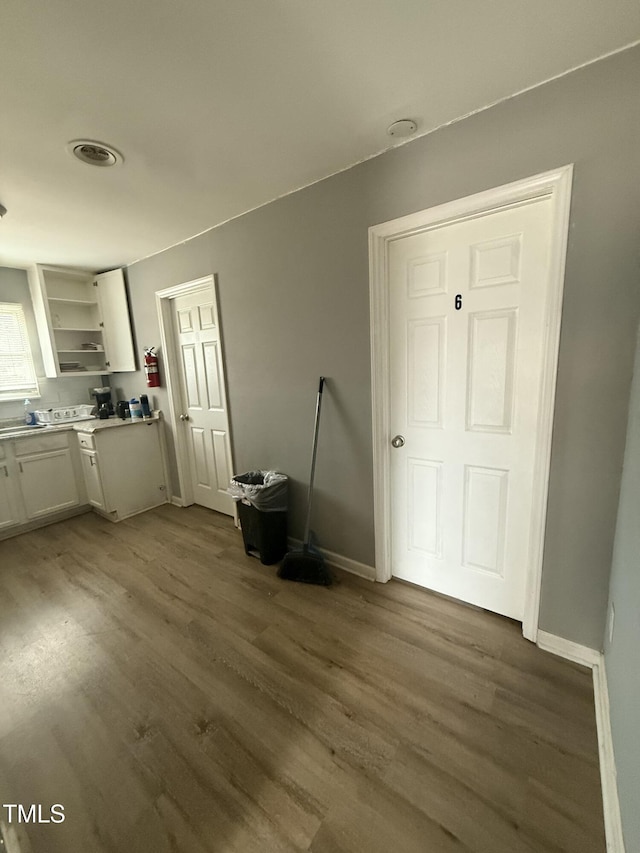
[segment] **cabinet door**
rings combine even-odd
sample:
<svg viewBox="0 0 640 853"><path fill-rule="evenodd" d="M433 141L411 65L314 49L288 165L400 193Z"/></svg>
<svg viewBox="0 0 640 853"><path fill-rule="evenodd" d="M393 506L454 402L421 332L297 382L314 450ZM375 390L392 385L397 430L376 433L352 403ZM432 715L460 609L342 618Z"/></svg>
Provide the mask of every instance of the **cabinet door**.
<svg viewBox="0 0 640 853"><path fill-rule="evenodd" d="M95 276L101 319L103 326L103 337L107 363L107 367L110 372L120 372L135 371L136 367L123 271L118 269Z"/></svg>
<svg viewBox="0 0 640 853"><path fill-rule="evenodd" d="M78 505L79 497L70 449L66 448L21 457L18 461L22 494L28 518L32 519Z"/></svg>
<svg viewBox="0 0 640 853"><path fill-rule="evenodd" d="M87 492L87 496L90 503L100 509L106 510L106 505L98 458L95 452L90 450L82 450L80 455Z"/></svg>
<svg viewBox="0 0 640 853"><path fill-rule="evenodd" d="M96 430L96 436L98 456L103 465L103 478L104 488L110 504L110 510L117 512L118 518L124 518L167 502L163 461L159 433L158 421L141 424L129 425L116 429Z"/></svg>
<svg viewBox="0 0 640 853"><path fill-rule="evenodd" d="M9 469L6 461L0 461L0 529L6 528L19 523L21 520L19 516L15 485L9 474Z"/></svg>

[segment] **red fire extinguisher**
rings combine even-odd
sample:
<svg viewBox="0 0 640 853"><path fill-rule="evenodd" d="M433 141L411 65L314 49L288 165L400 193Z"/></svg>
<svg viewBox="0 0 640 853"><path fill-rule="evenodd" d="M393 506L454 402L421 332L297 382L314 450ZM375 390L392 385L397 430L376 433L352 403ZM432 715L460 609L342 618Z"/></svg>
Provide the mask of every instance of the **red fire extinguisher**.
<svg viewBox="0 0 640 853"><path fill-rule="evenodd" d="M158 359L155 353L155 347L145 348L144 364L144 368L146 376L146 381L147 387L160 387L160 378L158 368Z"/></svg>

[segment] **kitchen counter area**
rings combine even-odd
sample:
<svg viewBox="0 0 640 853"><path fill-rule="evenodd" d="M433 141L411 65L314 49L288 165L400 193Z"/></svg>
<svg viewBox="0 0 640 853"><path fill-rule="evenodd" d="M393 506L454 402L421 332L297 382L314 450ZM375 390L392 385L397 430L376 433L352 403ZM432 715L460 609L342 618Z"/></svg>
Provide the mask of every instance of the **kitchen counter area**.
<svg viewBox="0 0 640 853"><path fill-rule="evenodd" d="M105 419L94 417L43 425L27 425L16 419L0 422L0 539L92 509L112 521L118 521L168 501L166 454L160 411L153 411L151 416L145 419L112 417Z"/></svg>
<svg viewBox="0 0 640 853"><path fill-rule="evenodd" d="M160 420L162 414L158 411L154 411L151 417L142 419L120 418L113 416L107 419L101 419L97 417L85 418L72 421L66 421L55 424L48 424L26 425L22 421L4 422L0 421L0 441L20 439L46 435L54 432L71 431L94 432L101 429L126 426L134 426Z"/></svg>
<svg viewBox="0 0 640 853"><path fill-rule="evenodd" d="M106 429L110 429L119 427L136 426L147 424L161 420L161 413L157 410L152 412L152 416L145 418L127 418L123 419L116 416L112 416L107 419L94 418L90 421L78 422L73 423L73 429L78 432L88 432L92 433Z"/></svg>

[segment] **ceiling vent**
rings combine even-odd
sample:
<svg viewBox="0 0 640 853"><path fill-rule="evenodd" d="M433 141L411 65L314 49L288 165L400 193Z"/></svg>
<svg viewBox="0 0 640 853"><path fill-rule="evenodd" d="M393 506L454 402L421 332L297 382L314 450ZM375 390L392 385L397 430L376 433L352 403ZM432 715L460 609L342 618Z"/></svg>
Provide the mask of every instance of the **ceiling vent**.
<svg viewBox="0 0 640 853"><path fill-rule="evenodd" d="M67 151L79 160L89 165L101 167L107 167L122 163L124 158L117 150L100 142L89 140L73 140L67 144Z"/></svg>

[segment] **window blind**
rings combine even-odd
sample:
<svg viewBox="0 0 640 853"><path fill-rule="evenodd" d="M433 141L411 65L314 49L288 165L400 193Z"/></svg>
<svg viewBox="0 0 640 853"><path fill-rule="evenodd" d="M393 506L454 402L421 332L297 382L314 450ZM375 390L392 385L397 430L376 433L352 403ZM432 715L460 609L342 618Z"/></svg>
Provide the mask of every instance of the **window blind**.
<svg viewBox="0 0 640 853"><path fill-rule="evenodd" d="M0 303L0 400L7 400L39 395L39 390L34 368L24 313L22 305L18 303Z"/></svg>

